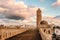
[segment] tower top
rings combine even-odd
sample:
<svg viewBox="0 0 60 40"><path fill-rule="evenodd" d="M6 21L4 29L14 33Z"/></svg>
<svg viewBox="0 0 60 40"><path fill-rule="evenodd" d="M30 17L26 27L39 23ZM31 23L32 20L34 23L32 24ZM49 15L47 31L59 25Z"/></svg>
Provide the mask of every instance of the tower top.
<svg viewBox="0 0 60 40"><path fill-rule="evenodd" d="M38 8L37 12L41 12L40 8Z"/></svg>

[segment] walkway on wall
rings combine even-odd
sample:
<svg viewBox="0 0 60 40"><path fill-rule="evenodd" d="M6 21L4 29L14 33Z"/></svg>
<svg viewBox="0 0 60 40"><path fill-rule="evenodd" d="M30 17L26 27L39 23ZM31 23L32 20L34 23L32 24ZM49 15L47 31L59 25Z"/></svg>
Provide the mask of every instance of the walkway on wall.
<svg viewBox="0 0 60 40"><path fill-rule="evenodd" d="M37 30L30 30L21 34L19 34L10 38L6 39L7 40L42 40L41 36Z"/></svg>

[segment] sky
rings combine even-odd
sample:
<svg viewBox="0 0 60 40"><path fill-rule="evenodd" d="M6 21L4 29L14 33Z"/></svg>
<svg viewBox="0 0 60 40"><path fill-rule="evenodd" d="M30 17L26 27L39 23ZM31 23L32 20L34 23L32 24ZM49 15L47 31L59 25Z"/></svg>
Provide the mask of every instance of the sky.
<svg viewBox="0 0 60 40"><path fill-rule="evenodd" d="M35 24L36 20L36 12L39 7L42 11L42 15L44 16L51 17L60 16L60 0L0 0L0 24L4 24L7 25L5 24L9 25L7 24L11 25L9 24L13 25L11 24L17 25L21 25L19 24L26 22L24 23L29 23L33 24L31 23Z"/></svg>
<svg viewBox="0 0 60 40"><path fill-rule="evenodd" d="M29 6L42 8L45 10L41 10L44 12L41 14L48 16L56 16L60 15L60 0L23 0L24 3Z"/></svg>

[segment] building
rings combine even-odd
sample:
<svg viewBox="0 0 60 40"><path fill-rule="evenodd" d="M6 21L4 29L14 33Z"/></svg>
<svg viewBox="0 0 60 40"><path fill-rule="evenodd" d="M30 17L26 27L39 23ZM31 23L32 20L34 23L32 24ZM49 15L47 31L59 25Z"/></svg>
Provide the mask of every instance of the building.
<svg viewBox="0 0 60 40"><path fill-rule="evenodd" d="M47 21L43 20L42 19L42 13L40 12L42 12L38 7L37 14L37 29L39 29L39 32L42 38L42 40L52 40L52 30L51 25L49 25Z"/></svg>

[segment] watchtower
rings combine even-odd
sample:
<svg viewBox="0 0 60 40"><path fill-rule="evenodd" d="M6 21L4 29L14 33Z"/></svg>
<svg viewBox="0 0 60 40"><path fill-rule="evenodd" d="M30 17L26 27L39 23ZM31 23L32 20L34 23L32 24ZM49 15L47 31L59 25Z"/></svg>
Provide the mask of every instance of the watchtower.
<svg viewBox="0 0 60 40"><path fill-rule="evenodd" d="M37 14L37 27L39 28L42 17L41 12L41 11L38 7Z"/></svg>

